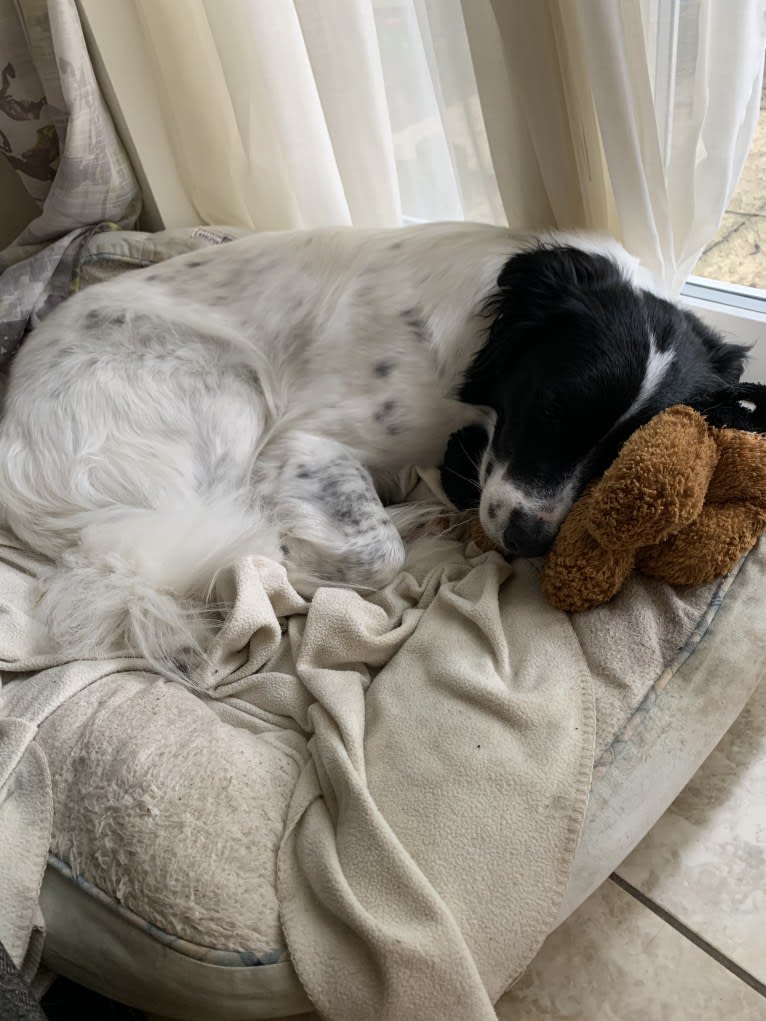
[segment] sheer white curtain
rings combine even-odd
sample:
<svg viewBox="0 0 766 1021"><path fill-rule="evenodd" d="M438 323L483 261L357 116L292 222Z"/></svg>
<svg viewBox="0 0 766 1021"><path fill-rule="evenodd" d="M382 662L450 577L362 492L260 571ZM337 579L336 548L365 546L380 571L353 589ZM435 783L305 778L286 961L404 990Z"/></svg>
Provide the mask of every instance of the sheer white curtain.
<svg viewBox="0 0 766 1021"><path fill-rule="evenodd" d="M714 236L743 167L758 118L766 37L766 4L761 0L539 0L535 3L493 0L492 7L506 65L487 76L481 98L485 112L523 95L525 124L554 224L604 230L617 236L657 274L671 292L681 288L707 242ZM517 179L508 183L497 175L507 212L518 199ZM497 125L489 133L490 148L511 146L514 140ZM474 9L474 0L464 0L465 10Z"/></svg>
<svg viewBox="0 0 766 1021"><path fill-rule="evenodd" d="M757 118L766 38L766 0L135 0L160 87L167 125L191 200L202 220L275 228L341 223L381 225L432 219L476 219L519 227L583 227L615 233L672 288L678 288L717 227L744 163Z"/></svg>
<svg viewBox="0 0 766 1021"><path fill-rule="evenodd" d="M389 122L372 8L367 0L199 0L135 0L160 90L166 122L189 197L202 220L267 229L335 224L388 225L400 222L401 213Z"/></svg>
<svg viewBox="0 0 766 1021"><path fill-rule="evenodd" d="M758 0L577 0L577 11L586 69L603 141L606 164L619 217L619 229L626 246L644 259L673 291L681 287L707 242L714 236L743 167L759 115L766 36L766 4Z"/></svg>

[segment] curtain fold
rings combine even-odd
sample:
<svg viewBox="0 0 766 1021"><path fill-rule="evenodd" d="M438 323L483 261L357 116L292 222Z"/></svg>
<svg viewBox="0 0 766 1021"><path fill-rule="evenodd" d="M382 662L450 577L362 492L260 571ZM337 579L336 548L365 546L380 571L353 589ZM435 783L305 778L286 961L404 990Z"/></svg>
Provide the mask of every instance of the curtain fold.
<svg viewBox="0 0 766 1021"><path fill-rule="evenodd" d="M549 227L596 229L617 236L674 292L680 288L705 245L715 234L747 155L758 115L766 34L766 0L333 0L133 0L160 95L164 120L188 196L201 221L264 230L343 224L381 227L433 219L480 219L524 230ZM134 177L100 96L72 0L0 0L0 145L41 208L41 215L1 259L6 268L50 249L30 270L7 268L0 285L0 358L9 356L26 328L66 293L62 259L85 229L105 220L127 226L136 216L138 197Z"/></svg>
<svg viewBox="0 0 766 1021"><path fill-rule="evenodd" d="M100 94L74 0L0 0L0 70L0 148L41 210L9 248L0 253L0 364L10 359L28 329L67 296L79 249L90 232L111 225L132 227L140 210L140 196L135 177Z"/></svg>
<svg viewBox="0 0 766 1021"><path fill-rule="evenodd" d="M679 291L707 242L714 236L746 160L759 113L766 34L766 5L760 0L686 0L682 5L666 0L655 4L655 16L678 19L674 26L677 38L672 54L675 72L669 76L657 62L666 58L648 36L652 24L639 0L575 0L576 15L584 50L587 78L597 114L623 242L657 273L671 291Z"/></svg>
<svg viewBox="0 0 766 1021"><path fill-rule="evenodd" d="M309 227L331 224L378 226L398 224L401 216L391 137L371 8L365 0L333 0L329 3L258 0L183 0L135 0L163 96L166 119L192 202L203 221L270 229Z"/></svg>
<svg viewBox="0 0 766 1021"><path fill-rule="evenodd" d="M611 205L611 194L604 166L595 111L589 92L582 45L567 0L538 0L533 4L491 0L497 32L502 42L512 102L521 102L528 137L537 164L525 170L537 175L547 198L550 214L549 222L535 226L575 227L608 232L616 227ZM501 192L507 212L518 207L519 179L502 181ZM493 83L488 83L483 100L485 108L491 107L497 97ZM507 89L498 81L498 94L502 88L507 101Z"/></svg>
<svg viewBox="0 0 766 1021"><path fill-rule="evenodd" d="M493 72L477 71L488 133L505 209L510 223L527 226L531 208L544 215L547 201L550 227L597 229L616 236L653 271L671 293L680 290L706 244L714 236L746 160L758 117L766 36L766 3L758 0L538 0L535 4L490 0L494 26L477 24L488 17L483 0L465 0L466 22L477 68L487 52ZM516 161L513 176L504 172L502 157L515 138L533 153L537 164ZM502 65L493 52L498 38L503 45ZM514 111L505 125L498 108ZM514 97L524 97L520 115L514 108ZM536 173L545 200L533 188Z"/></svg>
<svg viewBox="0 0 766 1021"><path fill-rule="evenodd" d="M369 0L183 0L136 0L165 104L166 118L193 203L203 220L265 229L329 224L384 225L434 219L474 219L509 224L515 228L586 228L618 236L672 290L678 290L717 227L744 163L757 118L766 34L766 0L439 0L402 0L384 4Z"/></svg>

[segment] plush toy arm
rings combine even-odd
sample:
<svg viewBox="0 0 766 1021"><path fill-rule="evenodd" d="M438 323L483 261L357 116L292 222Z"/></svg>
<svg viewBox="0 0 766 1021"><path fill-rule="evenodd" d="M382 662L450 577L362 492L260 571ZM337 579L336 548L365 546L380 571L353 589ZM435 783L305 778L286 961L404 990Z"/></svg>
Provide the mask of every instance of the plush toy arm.
<svg viewBox="0 0 766 1021"><path fill-rule="evenodd" d="M634 553L633 549L615 550L604 549L590 533L588 527L592 489L579 499L563 523L552 549L547 555L543 570L542 581L543 591L551 606L569 612L579 612L590 609L611 599L624 584L634 565Z"/></svg>
<svg viewBox="0 0 766 1021"><path fill-rule="evenodd" d="M630 437L595 489L590 512L589 531L607 549L637 548L661 541L695 519L701 511L709 483L718 458L717 446L709 428L701 415L686 406L676 406L659 414Z"/></svg>

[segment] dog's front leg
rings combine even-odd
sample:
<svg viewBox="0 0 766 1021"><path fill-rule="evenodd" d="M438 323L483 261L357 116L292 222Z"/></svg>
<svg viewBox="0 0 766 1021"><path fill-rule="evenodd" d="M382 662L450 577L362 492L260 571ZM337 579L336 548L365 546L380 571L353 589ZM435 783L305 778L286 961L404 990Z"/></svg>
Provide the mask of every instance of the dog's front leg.
<svg viewBox="0 0 766 1021"><path fill-rule="evenodd" d="M315 586L318 581L344 583L361 588L379 588L388 583L402 567L405 557L404 543L381 502L369 473L343 444L304 433L292 433L280 443L281 464L275 510L282 537L282 550L289 572L303 588Z"/></svg>

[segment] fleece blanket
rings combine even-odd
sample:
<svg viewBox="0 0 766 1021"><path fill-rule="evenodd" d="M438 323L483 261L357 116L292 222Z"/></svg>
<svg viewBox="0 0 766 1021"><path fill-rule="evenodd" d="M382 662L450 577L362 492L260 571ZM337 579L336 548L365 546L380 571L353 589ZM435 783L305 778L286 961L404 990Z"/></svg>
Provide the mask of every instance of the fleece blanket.
<svg viewBox="0 0 766 1021"><path fill-rule="evenodd" d="M568 618L544 606L533 564L508 565L495 554L469 556L457 541L412 564L387 590L366 597L345 589L320 589L308 604L294 591L281 567L266 559L248 558L221 580L219 595L232 604L205 666L189 683L198 695L237 713L237 724L259 733L276 725L293 731L309 752L294 792L277 863L277 887L281 921L295 967L311 1000L327 1019L389 1021L494 1018L492 1004L524 968L550 929L565 887L585 808L593 761L594 717L590 672ZM35 617L36 577L42 565L9 535L0 534L0 740L0 937L17 963L34 961L37 897L50 837L51 795L46 763L34 740L36 729L64 700L105 675L142 669L141 661L108 659L67 663L50 650L45 629Z"/></svg>

